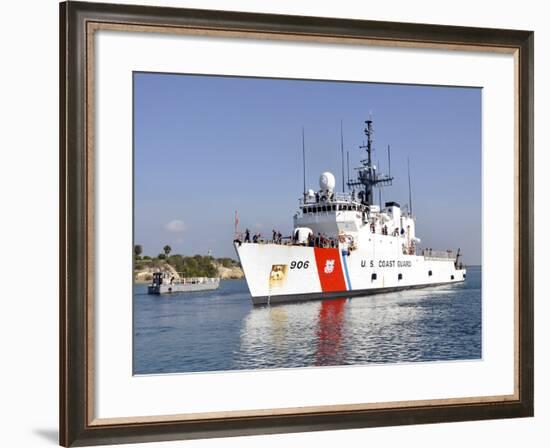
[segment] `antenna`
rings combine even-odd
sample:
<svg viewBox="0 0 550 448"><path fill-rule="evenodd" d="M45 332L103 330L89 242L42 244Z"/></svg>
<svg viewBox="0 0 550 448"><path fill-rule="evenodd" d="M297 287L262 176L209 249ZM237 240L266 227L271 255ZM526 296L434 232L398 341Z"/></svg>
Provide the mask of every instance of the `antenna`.
<svg viewBox="0 0 550 448"><path fill-rule="evenodd" d="M408 177L409 197L409 201L410 213L412 216L413 212L412 198L411 187L411 183L410 168L409 157L407 157L407 161Z"/></svg>
<svg viewBox="0 0 550 448"><path fill-rule="evenodd" d="M347 182L349 188L350 177L349 174L349 151L347 151Z"/></svg>
<svg viewBox="0 0 550 448"><path fill-rule="evenodd" d="M379 202L380 210L382 210L382 184L380 184L378 188L379 188ZM380 164L378 160L376 165L377 169L376 178L378 177L378 174L377 174L380 170Z"/></svg>
<svg viewBox="0 0 550 448"><path fill-rule="evenodd" d="M391 177L391 163L390 150L390 146L389 144L387 148L388 160L388 176Z"/></svg>
<svg viewBox="0 0 550 448"><path fill-rule="evenodd" d="M305 134L304 127L302 127L302 148L303 168L303 194L304 200L306 197L306 175L305 154Z"/></svg>
<svg viewBox="0 0 550 448"><path fill-rule="evenodd" d="M344 168L344 149L343 130L343 123L341 119L341 124L340 128L341 134L341 150L342 174L342 190L344 193L345 189Z"/></svg>

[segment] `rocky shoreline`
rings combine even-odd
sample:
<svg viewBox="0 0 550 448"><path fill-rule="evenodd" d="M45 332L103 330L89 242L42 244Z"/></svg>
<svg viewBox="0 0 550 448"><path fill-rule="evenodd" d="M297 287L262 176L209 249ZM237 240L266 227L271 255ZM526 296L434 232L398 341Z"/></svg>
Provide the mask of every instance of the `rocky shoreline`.
<svg viewBox="0 0 550 448"><path fill-rule="evenodd" d="M154 272L161 272L169 274L177 279L183 277L176 269L175 267L166 260L152 259L154 260L135 260L134 267L134 282L140 284L146 284L151 282ZM240 279L244 278L244 274L240 266L239 267L235 261L235 265L229 266L224 266L220 261L212 259L211 263L216 273L214 276L223 280L230 279ZM208 277L209 275L193 275Z"/></svg>

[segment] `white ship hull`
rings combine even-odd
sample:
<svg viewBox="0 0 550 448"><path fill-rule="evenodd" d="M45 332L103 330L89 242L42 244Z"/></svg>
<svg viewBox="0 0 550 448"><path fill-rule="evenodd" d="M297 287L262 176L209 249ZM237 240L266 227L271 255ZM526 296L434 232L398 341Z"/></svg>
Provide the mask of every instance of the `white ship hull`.
<svg viewBox="0 0 550 448"><path fill-rule="evenodd" d="M295 245L240 243L235 245L247 282L253 303L257 305L325 298L346 297L457 283L465 280L467 270L455 268L455 259L449 258L402 254L399 244L392 244L397 238L378 234L365 248L355 250L348 254L337 248L308 247Z"/></svg>

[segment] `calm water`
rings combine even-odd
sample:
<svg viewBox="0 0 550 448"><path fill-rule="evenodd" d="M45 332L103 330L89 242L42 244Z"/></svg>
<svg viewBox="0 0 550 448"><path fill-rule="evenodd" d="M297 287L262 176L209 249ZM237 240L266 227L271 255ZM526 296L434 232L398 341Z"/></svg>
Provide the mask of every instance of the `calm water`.
<svg viewBox="0 0 550 448"><path fill-rule="evenodd" d="M253 307L244 280L222 281L219 290L211 292L149 296L144 285L136 285L134 291L134 373L139 374L317 366L350 365L358 364L477 359L481 358L481 267L470 267L466 281L458 285L360 297L287 304L268 307Z"/></svg>

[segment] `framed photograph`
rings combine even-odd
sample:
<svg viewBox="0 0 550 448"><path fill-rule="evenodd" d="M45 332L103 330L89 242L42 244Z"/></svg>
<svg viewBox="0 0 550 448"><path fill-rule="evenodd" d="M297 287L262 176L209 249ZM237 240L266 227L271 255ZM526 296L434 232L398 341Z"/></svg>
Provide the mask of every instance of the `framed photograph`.
<svg viewBox="0 0 550 448"><path fill-rule="evenodd" d="M60 199L60 443L64 446L154 441L533 416L533 32L522 31L75 2L60 4Z"/></svg>

